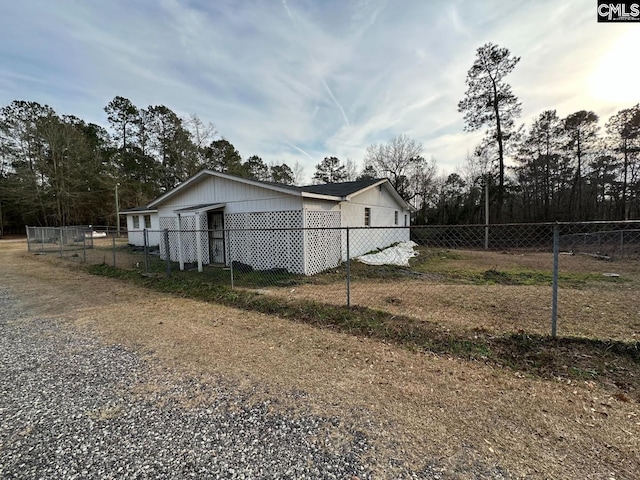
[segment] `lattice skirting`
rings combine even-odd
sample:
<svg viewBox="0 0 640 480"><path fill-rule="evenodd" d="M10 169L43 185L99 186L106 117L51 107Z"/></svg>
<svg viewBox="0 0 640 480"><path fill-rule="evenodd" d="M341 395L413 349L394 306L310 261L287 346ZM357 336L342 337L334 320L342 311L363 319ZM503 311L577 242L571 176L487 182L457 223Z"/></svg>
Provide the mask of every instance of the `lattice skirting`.
<svg viewBox="0 0 640 480"><path fill-rule="evenodd" d="M207 215L203 213L200 217L200 232L196 231L196 216L182 216L180 224L181 228L178 232L178 223L176 217L160 217L159 222L161 229L169 229L169 243L170 257L171 261L179 262L181 256L184 263L196 263L198 260L198 237L200 240L200 254L203 264L209 264L209 239L207 231L208 227ZM163 260L166 259L166 251L164 235L160 235L160 255Z"/></svg>
<svg viewBox="0 0 640 480"><path fill-rule="evenodd" d="M341 223L341 211L283 211L281 212L253 212L226 214L224 220L225 263L228 265L233 261L244 263L258 270L284 269L292 273L313 275L339 265L343 258L343 236L340 229ZM207 214L202 214L199 223L200 233L196 231L196 216L182 216L179 231L176 217L160 217L160 229L169 229L169 251L171 260L179 263L181 256L184 263L197 263L199 254L203 265L210 264L209 241ZM165 236L161 236L160 245L160 257L166 259Z"/></svg>
<svg viewBox="0 0 640 480"><path fill-rule="evenodd" d="M227 264L233 261L244 263L258 270L285 269L290 272L304 274L304 257L303 232L297 229L302 228L302 211L283 211L281 212L250 212L225 215L226 241L226 250ZM280 229L295 229L293 230L278 230Z"/></svg>
<svg viewBox="0 0 640 480"><path fill-rule="evenodd" d="M305 211L305 225L306 223L305 238L305 274L312 275L339 265L342 259L341 238L341 234L339 229L341 226L341 212L337 211Z"/></svg>

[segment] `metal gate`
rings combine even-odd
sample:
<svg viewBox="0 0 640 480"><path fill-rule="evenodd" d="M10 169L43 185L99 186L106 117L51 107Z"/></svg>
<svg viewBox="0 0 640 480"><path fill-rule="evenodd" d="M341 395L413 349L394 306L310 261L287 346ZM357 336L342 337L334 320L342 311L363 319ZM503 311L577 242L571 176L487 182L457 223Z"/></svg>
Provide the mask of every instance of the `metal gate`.
<svg viewBox="0 0 640 480"><path fill-rule="evenodd" d="M209 253L210 263L215 264L225 264L224 229L224 215L221 213L209 213L208 224L209 222Z"/></svg>

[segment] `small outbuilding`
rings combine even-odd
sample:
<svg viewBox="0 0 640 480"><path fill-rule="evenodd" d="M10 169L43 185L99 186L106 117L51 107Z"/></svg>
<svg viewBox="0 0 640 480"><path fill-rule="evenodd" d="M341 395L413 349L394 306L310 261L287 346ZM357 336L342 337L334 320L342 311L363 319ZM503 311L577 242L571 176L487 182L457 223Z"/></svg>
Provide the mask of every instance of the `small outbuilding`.
<svg viewBox="0 0 640 480"><path fill-rule="evenodd" d="M209 170L203 170L147 205L126 211L129 243L138 246L146 245L159 247L161 257L167 250L162 230L168 230L170 259L181 264L197 262L199 269L208 264L228 265L233 261L248 265L257 270L284 269L290 272L311 275L336 266L347 257L347 227L364 227L350 231L349 254L353 257L409 239L410 206L400 196L386 179L373 179L298 187L255 180Z"/></svg>

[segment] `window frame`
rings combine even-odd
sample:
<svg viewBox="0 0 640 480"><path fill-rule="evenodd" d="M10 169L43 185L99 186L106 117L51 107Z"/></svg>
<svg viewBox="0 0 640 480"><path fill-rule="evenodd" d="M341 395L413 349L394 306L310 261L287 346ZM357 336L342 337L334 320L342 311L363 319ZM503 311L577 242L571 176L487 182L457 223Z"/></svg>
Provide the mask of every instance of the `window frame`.
<svg viewBox="0 0 640 480"><path fill-rule="evenodd" d="M140 220L139 215L133 215L132 217L133 225L133 229L139 229L140 227Z"/></svg>
<svg viewBox="0 0 640 480"><path fill-rule="evenodd" d="M144 221L145 229L149 229L152 228L151 217L151 215L150 214L146 214L142 217L144 217Z"/></svg>
<svg viewBox="0 0 640 480"><path fill-rule="evenodd" d="M371 208L369 207L365 207L364 212L364 226L368 226L367 227L371 226Z"/></svg>

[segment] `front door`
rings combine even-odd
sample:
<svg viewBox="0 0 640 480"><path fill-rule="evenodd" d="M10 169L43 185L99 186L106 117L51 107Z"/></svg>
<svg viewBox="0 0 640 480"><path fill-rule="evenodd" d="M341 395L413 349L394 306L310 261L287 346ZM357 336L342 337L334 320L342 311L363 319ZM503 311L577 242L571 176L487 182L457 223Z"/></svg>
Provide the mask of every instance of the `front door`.
<svg viewBox="0 0 640 480"><path fill-rule="evenodd" d="M208 219L209 229L209 244L210 262L213 264L225 264L224 239L224 217L222 212L211 212Z"/></svg>

